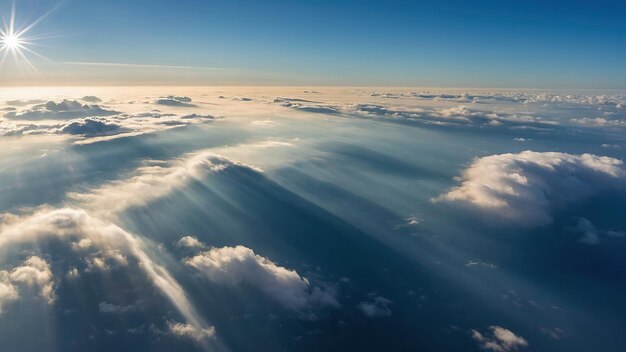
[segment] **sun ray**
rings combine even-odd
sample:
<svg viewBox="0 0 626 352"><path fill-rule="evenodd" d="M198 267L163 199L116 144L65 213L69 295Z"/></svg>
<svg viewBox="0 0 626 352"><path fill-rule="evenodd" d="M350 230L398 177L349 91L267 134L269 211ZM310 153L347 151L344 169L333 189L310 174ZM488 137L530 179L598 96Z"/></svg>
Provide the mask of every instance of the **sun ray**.
<svg viewBox="0 0 626 352"><path fill-rule="evenodd" d="M39 73L30 58L34 57L52 64L52 61L30 47L37 46L37 41L47 37L42 35L26 37L25 34L65 3L56 6L44 14L33 21L18 29L16 22L16 2L13 1L8 22L6 18L2 16L3 27L0 27L0 53L2 57L0 61L0 71L4 68L8 57L12 58L17 66L26 68L27 71L33 73Z"/></svg>

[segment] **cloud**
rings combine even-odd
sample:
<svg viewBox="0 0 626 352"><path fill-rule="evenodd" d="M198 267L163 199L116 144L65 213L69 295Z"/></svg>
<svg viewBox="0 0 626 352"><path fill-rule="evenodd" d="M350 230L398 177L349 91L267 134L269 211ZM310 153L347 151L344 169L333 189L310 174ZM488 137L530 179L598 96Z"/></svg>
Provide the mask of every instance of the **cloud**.
<svg viewBox="0 0 626 352"><path fill-rule="evenodd" d="M587 126L604 127L622 127L626 126L626 121L618 119L608 119L599 117L595 118L590 118L584 117L586 118L576 118L569 120L572 122L578 124Z"/></svg>
<svg viewBox="0 0 626 352"><path fill-rule="evenodd" d="M155 101L156 104L169 106L182 107L195 107L196 105L191 103L192 99L188 97L182 96L169 96L164 98L160 98Z"/></svg>
<svg viewBox="0 0 626 352"><path fill-rule="evenodd" d="M580 240L580 242L588 244L598 244L600 241L600 237L598 231L592 223L588 219L584 218L580 218L577 223L575 230L583 233L583 237Z"/></svg>
<svg viewBox="0 0 626 352"><path fill-rule="evenodd" d="M19 299L19 286L24 286L38 289L40 297L50 304L54 302L56 298L54 290L54 278L49 265L45 260L37 256L31 256L20 265L8 270L0 270L0 314L6 304Z"/></svg>
<svg viewBox="0 0 626 352"><path fill-rule="evenodd" d="M95 103L97 103L101 102L103 101L99 98L95 96L85 96L80 99L86 102Z"/></svg>
<svg viewBox="0 0 626 352"><path fill-rule="evenodd" d="M47 102L44 100L40 100L37 99L33 100L17 100L7 101L6 104L7 105L18 107L19 107L36 104L41 104Z"/></svg>
<svg viewBox="0 0 626 352"><path fill-rule="evenodd" d="M94 253L88 254L86 260L88 264L90 259L106 256L126 261L126 257L132 257L141 270L189 323L198 328L207 328L207 325L197 312L183 288L167 270L156 262L147 250L148 245L144 239L129 232L112 223L93 217L83 209L66 208L56 209L42 208L31 214L23 215L3 214L0 229L0 249L27 244L33 244L48 239L60 239L62 243L75 250L96 249ZM53 298L51 289L49 268L38 258L31 257L22 267L0 274L0 294L11 299L11 290L6 284L6 277L13 282L35 283L40 287L42 296ZM74 242L80 244L83 239L88 239L91 244L73 246ZM91 261L97 266L97 261Z"/></svg>
<svg viewBox="0 0 626 352"><path fill-rule="evenodd" d="M533 104L578 105L584 105L593 106L622 108L625 102L623 96L593 95L589 95L569 94L565 95L548 93L530 93L518 91L487 93L477 92L466 92L458 94L423 92L409 92L404 94L396 95L398 97L412 97L427 100L451 102L488 103L502 102L511 103ZM376 93L375 96L390 95L390 93Z"/></svg>
<svg viewBox="0 0 626 352"><path fill-rule="evenodd" d="M114 249L108 248L103 250L99 250L91 254L85 258L85 262L87 266L86 270L87 272L100 271L102 272L111 270L115 268L126 266L128 265L128 260L126 256L118 249Z"/></svg>
<svg viewBox="0 0 626 352"><path fill-rule="evenodd" d="M9 112L5 114L5 117L9 119L30 120L45 120L49 119L53 120L58 119L69 119L94 116L108 116L118 114L118 112L110 110L106 110L97 105L93 105L83 104L78 101L66 99L58 103L50 101L44 104L38 104L29 109L27 109L17 112Z"/></svg>
<svg viewBox="0 0 626 352"><path fill-rule="evenodd" d="M13 123L12 121L4 120L0 120L0 136L15 136L31 134L54 133L58 130L59 125L41 125L30 123L25 124L19 123Z"/></svg>
<svg viewBox="0 0 626 352"><path fill-rule="evenodd" d="M284 307L294 311L305 312L315 308L325 306L340 307L332 290L325 290L318 287L312 287L307 279L301 276L295 271L280 266L268 259L254 253L252 249L242 246L231 247L213 248L183 260L184 264L192 267L211 281L222 284L235 286L241 283L254 286L269 297L275 300Z"/></svg>
<svg viewBox="0 0 626 352"><path fill-rule="evenodd" d="M555 340L560 340L567 337L568 333L561 329L557 327L553 327L555 328L541 328L541 332L551 338Z"/></svg>
<svg viewBox="0 0 626 352"><path fill-rule="evenodd" d="M177 241L176 246L180 248L205 248L205 245L195 237L191 236L186 236Z"/></svg>
<svg viewBox="0 0 626 352"><path fill-rule="evenodd" d="M342 112L337 107L313 101L297 98L288 98L278 97L273 100L273 103L278 104L282 106L305 112L319 113L324 114L337 114Z"/></svg>
<svg viewBox="0 0 626 352"><path fill-rule="evenodd" d="M508 329L497 326L489 326L489 332L484 334L475 329L471 330L472 337L479 345L483 349L498 352L503 352L516 351L529 345L527 341L523 337L518 336Z"/></svg>
<svg viewBox="0 0 626 352"><path fill-rule="evenodd" d="M197 114L193 113L195 114L184 115L179 118L184 120L187 119L207 119L211 120L217 118L211 115L205 115Z"/></svg>
<svg viewBox="0 0 626 352"><path fill-rule="evenodd" d="M208 173L218 173L232 167L239 167L261 172L262 170L232 160L208 151L200 151L169 162L165 164L141 167L137 170L136 175L126 180L108 183L87 193L70 193L69 197L80 202L85 206L99 213L111 214L122 211L131 207L138 206L167 195L175 189L184 185L194 179L200 179Z"/></svg>
<svg viewBox="0 0 626 352"><path fill-rule="evenodd" d="M17 287L11 282L9 275L7 271L0 271L0 313L2 313L5 305L18 299L19 299L19 295Z"/></svg>
<svg viewBox="0 0 626 352"><path fill-rule="evenodd" d="M568 229L574 232L580 233L583 235L579 240L580 242L585 244L594 245L599 244L602 239L606 236L613 237L624 237L624 233L617 231L612 230L606 231L599 230L591 221L583 217L577 219L576 225Z"/></svg>
<svg viewBox="0 0 626 352"><path fill-rule="evenodd" d="M100 312L102 313L109 314L122 314L135 312L138 309L136 305L131 305L121 306L106 302L101 302L98 307Z"/></svg>
<svg viewBox="0 0 626 352"><path fill-rule="evenodd" d="M213 338L215 337L215 327L200 328L190 324L179 323L179 322L168 321L168 332L173 335L178 337L187 338L197 341L200 341Z"/></svg>
<svg viewBox="0 0 626 352"><path fill-rule="evenodd" d="M55 299L55 294L53 284L53 275L47 262L41 258L36 256L32 256L25 261L22 266L14 268L10 273L9 278L14 282L40 288L40 296L49 303L53 303Z"/></svg>
<svg viewBox="0 0 626 352"><path fill-rule="evenodd" d="M492 269L497 269L497 265L490 263L478 261L470 260L464 265L467 267L480 267Z"/></svg>
<svg viewBox="0 0 626 352"><path fill-rule="evenodd" d="M439 125L484 126L499 126L503 124L511 125L532 124L557 124L557 121L547 120L527 114L511 114L471 109L463 105L452 107L420 107L414 106L398 108L385 105L367 103L328 104L300 99L286 98L276 98L272 102L279 105L301 111L326 114L337 114L347 116L384 118L395 120L407 120L426 124Z"/></svg>
<svg viewBox="0 0 626 352"><path fill-rule="evenodd" d="M552 219L550 213L552 207L561 207L568 203L598 194L606 190L620 188L626 176L620 160L608 157L589 154L576 155L554 152L541 152L526 151L516 154L500 154L475 159L470 166L463 171L460 184L434 200L469 206L497 218L531 226L541 225L551 223Z"/></svg>
<svg viewBox="0 0 626 352"><path fill-rule="evenodd" d="M356 113L360 115L409 120L428 124L443 125L468 125L499 126L505 123L510 124L555 124L555 122L528 115L508 114L470 109L463 105L449 108L418 108L416 107L402 110L374 104L354 104L348 106L343 110L347 113Z"/></svg>
<svg viewBox="0 0 626 352"><path fill-rule="evenodd" d="M74 119L62 124L34 123L15 123L5 120L0 122L0 135L5 136L31 135L42 134L60 134L81 135L84 137L91 137L107 135L113 135L130 131L116 123L109 122L106 119L95 117L82 118Z"/></svg>
<svg viewBox="0 0 626 352"><path fill-rule="evenodd" d="M363 314L370 318L387 317L391 316L392 313L389 307L392 303L392 301L386 298L380 296L372 295L371 300L367 301L360 302L357 307Z"/></svg>
<svg viewBox="0 0 626 352"><path fill-rule="evenodd" d="M105 135L109 135L128 131L117 124L108 122L104 119L93 117L71 120L60 128L60 133L74 134L79 134L88 136Z"/></svg>

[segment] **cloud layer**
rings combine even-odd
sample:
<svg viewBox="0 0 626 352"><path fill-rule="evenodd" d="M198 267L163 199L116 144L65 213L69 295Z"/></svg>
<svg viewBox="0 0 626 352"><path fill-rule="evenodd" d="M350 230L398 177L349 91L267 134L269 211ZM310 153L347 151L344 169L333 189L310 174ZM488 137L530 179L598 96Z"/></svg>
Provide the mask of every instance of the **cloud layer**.
<svg viewBox="0 0 626 352"><path fill-rule="evenodd" d="M5 117L9 119L24 120L50 120L69 119L94 116L108 116L117 114L118 112L110 110L107 110L95 104L91 105L82 103L78 101L65 99L59 102L49 101L44 104L39 104L27 109L15 112L9 112L5 114Z"/></svg>

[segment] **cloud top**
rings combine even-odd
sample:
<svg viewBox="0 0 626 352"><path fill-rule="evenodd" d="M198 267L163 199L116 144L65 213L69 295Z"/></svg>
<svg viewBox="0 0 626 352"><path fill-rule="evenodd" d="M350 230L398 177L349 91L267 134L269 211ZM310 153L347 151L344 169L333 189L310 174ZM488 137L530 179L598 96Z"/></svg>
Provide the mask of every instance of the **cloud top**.
<svg viewBox="0 0 626 352"><path fill-rule="evenodd" d="M118 114L118 112L110 110L107 110L95 104L83 104L78 101L65 99L59 102L49 101L47 103L35 105L29 109L16 112L16 111L6 113L5 117L9 119L34 120L52 120L69 119L93 116L108 116Z"/></svg>
<svg viewBox="0 0 626 352"><path fill-rule="evenodd" d="M185 264L197 270L210 281L222 284L235 286L242 283L254 286L287 309L300 312L306 312L316 307L325 306L338 307L339 305L332 291L322 289L318 287L312 287L307 279L301 276L295 271L278 265L267 258L257 255L252 249L242 246L213 248L183 260Z"/></svg>
<svg viewBox="0 0 626 352"><path fill-rule="evenodd" d="M540 225L550 223L552 219L550 213L552 208L613 188L620 187L626 177L622 161L614 158L589 154L574 155L565 153L525 151L517 154L500 154L475 159L469 167L464 170L461 179L461 184L435 200L462 204L472 207L501 219L529 225Z"/></svg>

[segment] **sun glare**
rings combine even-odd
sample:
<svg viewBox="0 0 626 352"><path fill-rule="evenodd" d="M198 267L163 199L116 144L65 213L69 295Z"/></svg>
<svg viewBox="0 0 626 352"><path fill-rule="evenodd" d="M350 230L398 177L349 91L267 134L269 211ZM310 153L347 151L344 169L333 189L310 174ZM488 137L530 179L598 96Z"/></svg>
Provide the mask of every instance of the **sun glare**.
<svg viewBox="0 0 626 352"><path fill-rule="evenodd" d="M30 48L37 39L41 39L43 37L33 37L26 34L40 21L50 13L47 13L41 17L33 21L20 26L16 25L16 17L15 4L14 2L8 22L4 17L1 18L4 25L0 27L0 71L1 71L7 58L11 57L18 67L22 67L31 72L37 72L36 68L30 60L28 56L34 56L45 61L49 61L48 59L36 52Z"/></svg>
<svg viewBox="0 0 626 352"><path fill-rule="evenodd" d="M1 38L0 43L2 43L2 47L6 47L7 49L14 50L18 49L20 46L20 39L17 35L13 34L9 34L4 36Z"/></svg>

